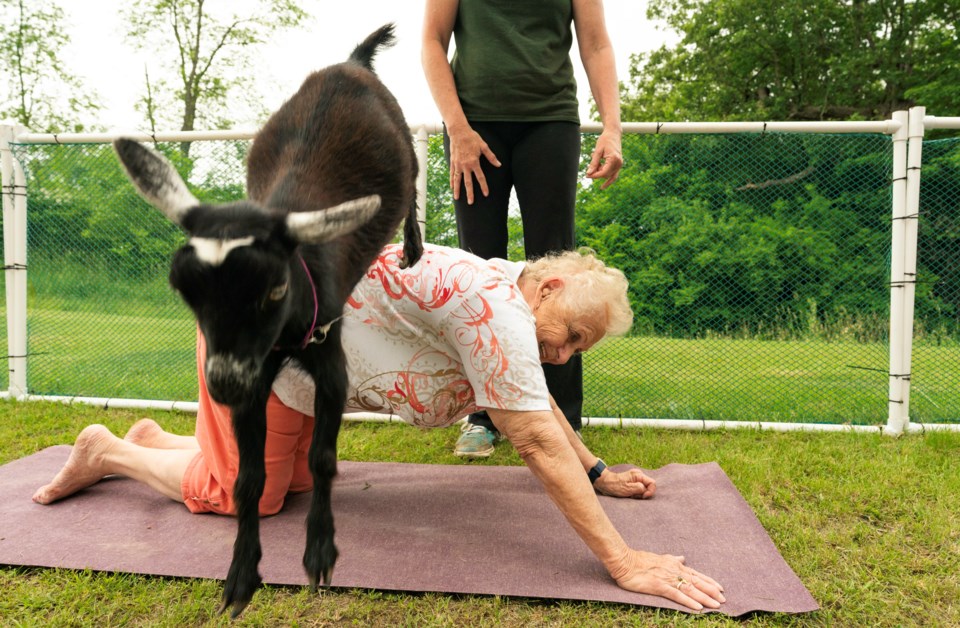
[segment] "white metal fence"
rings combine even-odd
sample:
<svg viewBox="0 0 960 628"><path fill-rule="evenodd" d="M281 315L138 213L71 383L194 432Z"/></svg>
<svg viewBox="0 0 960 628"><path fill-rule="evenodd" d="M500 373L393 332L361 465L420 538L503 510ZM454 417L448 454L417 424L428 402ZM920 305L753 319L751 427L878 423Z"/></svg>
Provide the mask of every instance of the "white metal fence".
<svg viewBox="0 0 960 628"><path fill-rule="evenodd" d="M752 427L775 430L826 430L883 431L894 435L910 431L935 430L960 430L960 422L921 423L910 419L910 401L917 267L918 226L920 210L923 140L928 129L960 129L960 118L928 117L921 106L910 110L895 113L891 120L876 122L745 122L716 123L625 123L624 134L815 134L870 133L891 136L893 157L890 183L891 209L888 392L885 426L771 421L732 421L697 418L590 417L585 423L701 429ZM21 165L15 158L13 147L26 144L105 144L116 138L109 134L78 134L44 135L27 133L25 129L7 126L0 128L0 158L2 162L4 251L6 300L8 389L2 396L20 399L48 399L117 407L178 409L195 412L196 404L188 401L162 401L67 395L31 395L29 381L28 323L27 178ZM418 197L422 223L426 223L427 195L429 137L440 132L440 125L418 125L411 128L420 162ZM249 140L253 133L217 131L126 135L142 141L159 142ZM598 133L599 125L583 125L584 133ZM374 415L362 415L366 419L391 419Z"/></svg>

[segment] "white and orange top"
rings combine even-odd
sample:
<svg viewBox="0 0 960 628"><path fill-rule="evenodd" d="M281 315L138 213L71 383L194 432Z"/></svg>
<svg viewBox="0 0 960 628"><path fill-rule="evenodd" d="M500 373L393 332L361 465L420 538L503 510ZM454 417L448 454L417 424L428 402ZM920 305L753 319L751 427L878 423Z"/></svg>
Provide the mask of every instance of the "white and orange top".
<svg viewBox="0 0 960 628"><path fill-rule="evenodd" d="M458 249L425 245L423 258L411 268L400 269L402 245L387 245L357 285L344 309L342 339L347 361L349 383L346 412L392 413L412 424L424 427L444 427L479 409L491 408L520 411L550 410L548 393L540 362L534 316L516 284L524 264L499 259L485 260ZM283 403L305 414L313 415L314 385L309 375L295 365L285 366L272 388Z"/></svg>

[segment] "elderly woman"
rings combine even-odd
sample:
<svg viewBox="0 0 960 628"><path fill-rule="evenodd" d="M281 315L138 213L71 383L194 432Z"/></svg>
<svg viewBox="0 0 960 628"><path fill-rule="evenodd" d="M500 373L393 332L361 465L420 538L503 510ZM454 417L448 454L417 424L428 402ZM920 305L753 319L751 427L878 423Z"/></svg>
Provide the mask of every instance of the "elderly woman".
<svg viewBox="0 0 960 628"><path fill-rule="evenodd" d="M654 554L629 548L602 510L593 489L612 496L648 498L655 494L655 482L638 469L615 474L580 441L548 393L540 364L562 364L575 354L588 350L608 334L623 334L632 324L625 277L590 254L569 252L525 263L483 259L456 249L426 245L423 259L412 268L400 269L402 246L387 246L352 293L344 312L342 338L348 362L349 387L347 411L389 412L422 427L443 427L478 409L486 409L498 430L507 437L582 539L623 589L666 597L694 609L715 608L725 600L717 581L685 565L682 557ZM232 492L239 458L232 432L230 412L210 399L203 376L204 341L198 334L199 409L194 437L169 434L147 418L134 425L123 440L97 424L82 431L66 464L51 483L37 490L33 500L46 505L116 473L145 483L196 512L234 513ZM310 490L312 480L305 460L313 429L313 382L293 365L287 365L278 377L267 407L266 484L259 508L264 516L278 512L287 493Z"/></svg>

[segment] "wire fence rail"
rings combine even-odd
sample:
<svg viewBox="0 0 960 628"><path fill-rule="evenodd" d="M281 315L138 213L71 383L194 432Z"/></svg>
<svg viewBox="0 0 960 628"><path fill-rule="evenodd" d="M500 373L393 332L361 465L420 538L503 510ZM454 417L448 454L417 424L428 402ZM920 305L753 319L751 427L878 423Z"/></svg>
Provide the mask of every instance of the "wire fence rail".
<svg viewBox="0 0 960 628"><path fill-rule="evenodd" d="M960 118L936 118L917 108L878 122L631 123L624 125L624 167L618 182L606 191L584 184L577 197L578 241L627 274L636 322L630 335L606 341L585 356L585 423L696 429L737 428L879 431L960 430L960 139L928 139L926 130L960 128ZM110 134L39 135L14 126L0 129L3 187L5 322L8 366L0 382L8 397L82 402L111 406L196 410L193 317L165 283L171 254L184 240L180 231L138 197L113 156ZM202 202L223 202L243 197L246 153L253 131L135 134L132 138L153 143L172 160ZM418 198L426 241L456 246L456 231L438 124L411 127L421 165ZM511 258L523 258L522 226L516 209L510 215ZM583 124L583 154L588 156L600 126ZM182 142L190 142L189 158L181 153Z"/></svg>

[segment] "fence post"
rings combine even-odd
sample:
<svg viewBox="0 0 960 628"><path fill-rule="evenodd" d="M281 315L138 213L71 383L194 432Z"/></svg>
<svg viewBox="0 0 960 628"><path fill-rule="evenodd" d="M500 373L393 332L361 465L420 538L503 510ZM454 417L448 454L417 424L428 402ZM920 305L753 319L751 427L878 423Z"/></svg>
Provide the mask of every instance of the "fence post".
<svg viewBox="0 0 960 628"><path fill-rule="evenodd" d="M888 420L885 433L892 435L903 434L910 422L909 409L912 357L913 323L915 295L920 179L921 174L924 107L914 107L908 112L895 112L894 117L904 123L894 136L893 207L892 228L891 277L890 362Z"/></svg>
<svg viewBox="0 0 960 628"><path fill-rule="evenodd" d="M890 307L889 330L889 364L888 417L885 432L892 435L900 435L906 427L903 405L902 375L908 371L903 359L903 302L902 293L904 285L903 265L904 259L904 239L906 207L907 151L909 132L909 113L905 111L893 112L893 118L902 124L893 136L892 206L891 237Z"/></svg>
<svg viewBox="0 0 960 628"><path fill-rule="evenodd" d="M17 125L0 125L0 169L2 173L2 193L5 285L6 295L8 344L7 357L9 372L9 397L18 398L27 395L27 230L26 203L26 183L23 170L13 157L10 146L17 136L26 131L25 127Z"/></svg>
<svg viewBox="0 0 960 628"><path fill-rule="evenodd" d="M415 134L416 152L418 164L417 185L417 217L421 233L421 240L426 243L426 205L428 174L428 145L429 136L425 125L420 125Z"/></svg>
<svg viewBox="0 0 960 628"><path fill-rule="evenodd" d="M909 130L907 170L905 230L904 271L905 283L903 293L904 307L903 330L904 344L904 362L908 376L903 382L903 406L904 428L910 424L909 403L912 380L912 350L917 272L918 242L918 231L920 215L920 197L923 143L925 132L925 107L920 106L909 109Z"/></svg>

